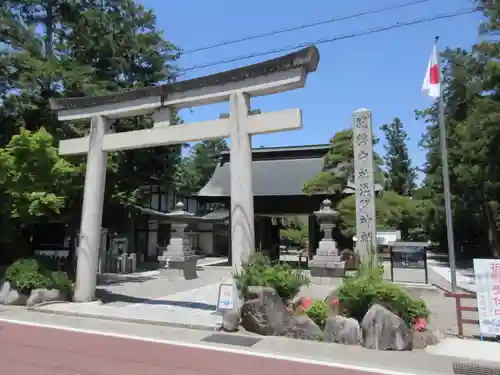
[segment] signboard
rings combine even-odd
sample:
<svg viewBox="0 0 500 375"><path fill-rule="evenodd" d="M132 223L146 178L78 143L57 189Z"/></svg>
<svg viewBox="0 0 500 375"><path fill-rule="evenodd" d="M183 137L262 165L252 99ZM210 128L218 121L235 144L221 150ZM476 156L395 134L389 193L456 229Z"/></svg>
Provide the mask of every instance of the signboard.
<svg viewBox="0 0 500 375"><path fill-rule="evenodd" d="M427 257L427 248L429 244L426 242L409 242L398 241L389 243L390 249L391 279L391 281L394 281L394 269L424 270L424 282L428 284ZM412 276L412 281L415 282Z"/></svg>
<svg viewBox="0 0 500 375"><path fill-rule="evenodd" d="M234 309L234 286L231 284L220 284L217 302L217 311L223 313L226 311Z"/></svg>
<svg viewBox="0 0 500 375"><path fill-rule="evenodd" d="M394 268L401 268L424 269L426 266L426 251L427 243L422 244L418 243L406 242L396 242L391 244L391 261Z"/></svg>
<svg viewBox="0 0 500 375"><path fill-rule="evenodd" d="M474 269L476 288L478 311L480 330L482 336L500 336L500 260L496 259L474 259Z"/></svg>

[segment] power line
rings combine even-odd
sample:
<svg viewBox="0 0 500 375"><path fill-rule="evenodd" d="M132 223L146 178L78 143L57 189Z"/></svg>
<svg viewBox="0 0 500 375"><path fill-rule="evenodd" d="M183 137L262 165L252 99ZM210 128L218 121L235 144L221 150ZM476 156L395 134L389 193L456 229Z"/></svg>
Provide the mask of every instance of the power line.
<svg viewBox="0 0 500 375"><path fill-rule="evenodd" d="M321 21L286 28L278 29L249 36L237 39L229 40L189 50L183 51L184 56L186 54L194 53L215 48L243 42L281 34L293 31L306 29L340 21L352 19L368 15L371 15L393 10L399 9L428 2L432 0L414 0L408 2L400 3L384 7L359 12L343 16Z"/></svg>
<svg viewBox="0 0 500 375"><path fill-rule="evenodd" d="M408 26L411 26L443 19L448 19L463 15L474 13L480 10L476 8L469 8L467 9L459 10L451 13L441 14L424 18L421 18L406 22L400 22L393 24L346 34L333 37L315 40L273 49L265 51L242 55L231 58L220 60L192 66L184 69L180 69L180 74L195 70L229 63L261 56L283 52L306 47L310 45L314 45L330 43L336 41L355 38L356 37L364 36Z"/></svg>

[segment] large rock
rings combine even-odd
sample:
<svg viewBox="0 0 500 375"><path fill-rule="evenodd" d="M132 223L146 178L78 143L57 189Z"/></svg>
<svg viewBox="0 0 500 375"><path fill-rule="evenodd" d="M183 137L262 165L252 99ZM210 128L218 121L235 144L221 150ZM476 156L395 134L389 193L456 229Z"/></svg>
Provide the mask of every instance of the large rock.
<svg viewBox="0 0 500 375"><path fill-rule="evenodd" d="M267 336L285 336L303 339L318 339L322 333L320 328L306 315L294 316L286 307L282 299L273 288L265 287L249 287L249 298L243 305L241 311L242 318L240 323L247 331L256 333Z"/></svg>
<svg viewBox="0 0 500 375"><path fill-rule="evenodd" d="M238 327L240 323L240 315L239 311L235 309L236 310L231 310L224 312L223 318L222 329L227 332L234 332L238 331Z"/></svg>
<svg viewBox="0 0 500 375"><path fill-rule="evenodd" d="M67 301L68 299L67 295L59 290L55 289L33 289L26 303L27 306L33 306L45 302Z"/></svg>
<svg viewBox="0 0 500 375"><path fill-rule="evenodd" d="M429 330L425 330L427 331L414 331L413 334L413 348L416 349L425 349L427 346L432 345L436 345L439 341L437 335L433 332Z"/></svg>
<svg viewBox="0 0 500 375"><path fill-rule="evenodd" d="M322 331L307 315L303 314L303 315L294 316L293 315L286 328L285 336L299 339L312 340L317 340L322 337Z"/></svg>
<svg viewBox="0 0 500 375"><path fill-rule="evenodd" d="M327 320L323 335L324 341L352 345L359 345L362 341L362 335L361 328L357 320L353 318L350 318L338 315L330 315Z"/></svg>
<svg viewBox="0 0 500 375"><path fill-rule="evenodd" d="M407 350L412 350L413 346L413 331L407 327L406 323L399 317L387 309L379 305L375 304L368 310L361 323L363 339L363 346L368 349L387 350L396 350L400 351Z"/></svg>
<svg viewBox="0 0 500 375"><path fill-rule="evenodd" d="M9 305L26 305L27 301L29 297L12 288L9 282L5 280L0 288L0 304Z"/></svg>

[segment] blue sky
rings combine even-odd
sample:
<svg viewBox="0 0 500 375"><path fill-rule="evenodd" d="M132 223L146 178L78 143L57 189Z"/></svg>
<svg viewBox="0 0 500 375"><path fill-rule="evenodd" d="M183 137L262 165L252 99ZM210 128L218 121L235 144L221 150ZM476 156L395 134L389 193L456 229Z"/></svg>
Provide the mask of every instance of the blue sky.
<svg viewBox="0 0 500 375"><path fill-rule="evenodd" d="M424 162L425 152L417 146L426 125L414 119L414 110L427 107L431 102L420 90L435 35L440 35L440 47L468 48L478 40L477 29L481 18L480 14L471 14L397 29L360 37L319 45L321 59L317 72L310 75L305 89L254 99L251 107L267 111L299 107L303 113L303 130L257 136L253 137L253 147L327 143L335 132L349 127L352 111L358 108L368 108L373 111L374 133L381 138L380 126L397 116L401 118L410 137L409 147L411 156L416 166ZM250 2L222 0L190 0L173 2L164 0L138 0L144 5L155 10L158 23L166 38L186 50L268 31L332 18L404 2L404 0L356 0L344 1L322 0L254 0ZM472 6L472 0L430 0L428 3L325 25L275 36L185 55L179 61L179 66L183 68L242 55L392 24L454 11ZM185 110L181 114L186 122L216 119L220 113L227 112L227 103ZM193 71L183 78L191 78L237 67L275 57L271 55Z"/></svg>

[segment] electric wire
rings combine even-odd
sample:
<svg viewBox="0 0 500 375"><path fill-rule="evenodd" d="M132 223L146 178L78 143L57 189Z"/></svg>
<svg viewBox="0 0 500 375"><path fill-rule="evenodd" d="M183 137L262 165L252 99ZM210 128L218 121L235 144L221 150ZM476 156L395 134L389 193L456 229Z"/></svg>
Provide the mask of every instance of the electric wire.
<svg viewBox="0 0 500 375"><path fill-rule="evenodd" d="M267 50L238 56L231 58L223 59L199 64L186 68L181 68L178 73L183 74L195 70L221 65L262 56L284 52L302 48L312 45L326 44L337 41L355 38L409 26L445 19L449 19L468 14L476 13L482 9L476 8L468 8L448 13L441 14L412 20L405 22L399 22L392 24L354 32L331 37L309 41L277 48Z"/></svg>
<svg viewBox="0 0 500 375"><path fill-rule="evenodd" d="M183 51L183 55L189 54L225 46L247 41L268 37L285 33L319 26L336 22L358 18L363 16L376 14L399 9L429 2L433 0L414 0L408 2L400 3L387 6L354 13L347 15L325 20L284 28L272 30L273 31L264 32L241 38L229 40Z"/></svg>

